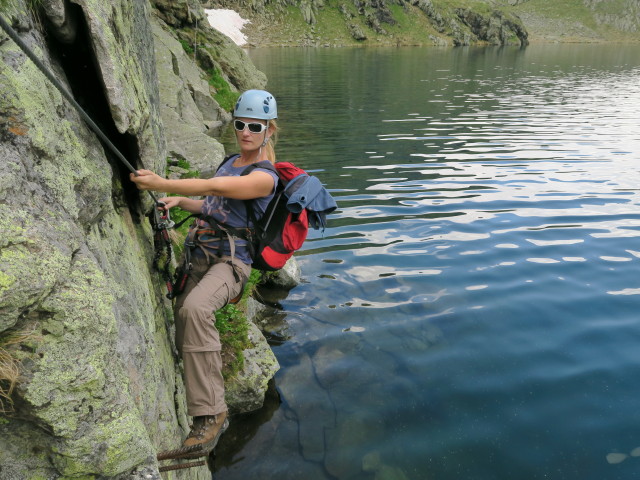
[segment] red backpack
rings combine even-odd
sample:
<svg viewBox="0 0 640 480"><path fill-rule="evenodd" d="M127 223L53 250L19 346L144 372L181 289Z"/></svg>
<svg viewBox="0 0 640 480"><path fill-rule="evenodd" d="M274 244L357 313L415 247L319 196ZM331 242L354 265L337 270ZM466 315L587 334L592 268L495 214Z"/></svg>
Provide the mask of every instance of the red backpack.
<svg viewBox="0 0 640 480"><path fill-rule="evenodd" d="M288 162L278 162L274 165L252 164L243 171L242 175L247 175L256 168L264 168L275 171L279 178L274 196L268 205L263 216L256 221L252 200L245 201L248 219L253 223L255 231L254 236L249 243L249 249L253 263L252 267L259 270L274 271L282 268L297 249L301 248L307 236L309 228L309 221L307 210L303 209L298 213L291 212L287 205L287 198L285 194L285 189L289 182L302 175L307 175L305 171Z"/></svg>

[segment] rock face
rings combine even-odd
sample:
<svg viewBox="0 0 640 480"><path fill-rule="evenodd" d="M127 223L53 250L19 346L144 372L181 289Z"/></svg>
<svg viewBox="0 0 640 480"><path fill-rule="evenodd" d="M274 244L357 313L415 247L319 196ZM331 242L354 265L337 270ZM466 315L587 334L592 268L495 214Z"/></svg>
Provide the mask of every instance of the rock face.
<svg viewBox="0 0 640 480"><path fill-rule="evenodd" d="M273 1L259 0L249 2L233 0L216 0L216 6L240 10L243 17L251 20L252 26L245 31L251 45L290 45L313 46L336 44L366 43L375 45L396 44L470 45L474 44L511 45L528 45L526 28L518 16L508 13L508 7L517 4L518 0L484 2L491 8L490 14L481 1L468 8L458 8L450 2L442 0L354 0L330 5L322 0L277 0ZM280 23L280 11L291 6L297 6L306 26ZM337 32L349 32L350 41L343 37L335 38ZM407 22L407 16L422 24L424 28L416 28L413 22ZM331 24L332 29L327 29L320 24ZM336 20L336 13L340 13L340 20ZM402 13L398 13L398 7L402 7ZM330 10L338 10L330 15ZM285 22L291 22L290 16Z"/></svg>
<svg viewBox="0 0 640 480"><path fill-rule="evenodd" d="M159 13L158 17L168 24L178 28L186 25L194 25L205 20L203 11L197 0L153 0L152 2Z"/></svg>
<svg viewBox="0 0 640 480"><path fill-rule="evenodd" d="M32 478L159 478L156 451L178 447L188 428L181 375L172 342L172 313L159 276L153 269L153 233L146 214L152 210L151 197L132 186L127 168L104 146L67 101L4 33L0 33L0 334L0 348L9 332L28 332L29 338L10 352L23 363L11 414L0 416L0 479L9 480ZM135 168L143 167L164 173L167 151L190 158L210 154L205 162L214 164L223 152L218 143L206 135L206 124L219 112L196 68L181 57L175 40L159 21L151 23L152 9L146 1L124 2L43 0L40 20L34 21L31 2L15 0L0 13L96 122ZM260 360L246 363L254 370L264 367L263 377L273 374L278 365L259 331L251 335ZM256 382L235 410L259 407L267 382ZM211 478L205 467L178 473L173 478ZM172 117L183 129L164 130Z"/></svg>
<svg viewBox="0 0 640 480"><path fill-rule="evenodd" d="M618 12L612 12L608 2L601 0L584 0L585 5L589 8L594 11L596 21L601 25L605 25L624 32L630 32L634 33L640 31L640 3L636 0L621 0Z"/></svg>
<svg viewBox="0 0 640 480"><path fill-rule="evenodd" d="M23 353L24 379L19 383L17 413L0 427L1 478L28 478L38 471L45 477L56 472L64 477L95 475L114 476L150 463L162 438L181 435L180 427L187 419L177 417L175 390L178 379L167 335L165 313L157 280L150 270L149 228L142 214L147 201L119 181L127 175L122 166L111 160L98 140L64 99L12 42L4 41L0 51L1 112L3 124L0 154L4 163L0 185L2 299L0 305L0 330L15 327L34 331L33 352ZM61 45L48 44L23 10L12 16L30 27L22 37L78 98L104 103L104 109L94 106L92 114L102 122L112 121L108 128L134 163L162 171L165 146L159 118L155 66L142 49L153 42L148 23L148 7L142 2L123 3L117 11L99 2L78 2L87 24L78 26L77 43L91 41L104 86L97 82L97 74L86 74L83 86L71 79L74 70L66 69ZM33 464L16 461L30 451L29 444L38 453ZM92 58L80 55L74 59L88 69ZM118 43L116 34L131 40Z"/></svg>
<svg viewBox="0 0 640 480"><path fill-rule="evenodd" d="M519 45L526 46L528 43L528 34L520 20L516 17L510 17L497 10L492 11L489 15L484 15L467 8L466 9L458 8L455 12L460 21L469 28L475 38L465 38L464 35L457 34L454 38L454 45L468 45L472 42L479 40L486 42L492 45Z"/></svg>
<svg viewBox="0 0 640 480"><path fill-rule="evenodd" d="M230 122L230 115L221 109L217 103L211 98L207 82L202 77L202 72L187 56L182 46L161 20L155 19L151 22L155 43L155 53L160 89L160 112L167 136L168 146L168 158L178 160L185 160L204 177L212 176L224 156L224 147L215 139L207 135L210 122L225 123Z"/></svg>

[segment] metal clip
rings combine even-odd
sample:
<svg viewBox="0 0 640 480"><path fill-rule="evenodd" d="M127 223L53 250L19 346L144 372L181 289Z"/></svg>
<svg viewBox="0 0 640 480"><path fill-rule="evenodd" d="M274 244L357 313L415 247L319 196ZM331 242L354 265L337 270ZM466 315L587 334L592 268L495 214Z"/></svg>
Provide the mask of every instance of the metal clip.
<svg viewBox="0 0 640 480"><path fill-rule="evenodd" d="M173 228L175 224L170 218L169 209L163 207L167 205L163 202L157 202L155 210L154 209L156 229L160 230L165 229L167 230Z"/></svg>

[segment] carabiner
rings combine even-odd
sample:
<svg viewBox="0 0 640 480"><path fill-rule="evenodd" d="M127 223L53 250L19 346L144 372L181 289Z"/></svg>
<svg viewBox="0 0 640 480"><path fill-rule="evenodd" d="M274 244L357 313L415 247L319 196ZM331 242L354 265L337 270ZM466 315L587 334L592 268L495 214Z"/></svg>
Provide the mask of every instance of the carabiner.
<svg viewBox="0 0 640 480"><path fill-rule="evenodd" d="M160 230L163 229L167 230L173 228L175 224L170 218L170 214L169 209L166 208L166 203L158 201L154 210L155 220L156 229Z"/></svg>

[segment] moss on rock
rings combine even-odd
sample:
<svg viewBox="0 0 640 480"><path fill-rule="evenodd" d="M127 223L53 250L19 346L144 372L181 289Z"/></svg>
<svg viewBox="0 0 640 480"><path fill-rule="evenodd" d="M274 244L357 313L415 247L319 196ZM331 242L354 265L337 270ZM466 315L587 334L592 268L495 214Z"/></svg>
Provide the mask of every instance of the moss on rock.
<svg viewBox="0 0 640 480"><path fill-rule="evenodd" d="M157 475L156 450L177 448L187 428L184 389L172 339L173 321L160 276L153 272L153 232L144 212L151 202L138 199L117 164L109 162L103 146L74 110L10 41L0 42L0 134L0 153L5 165L0 174L0 329L29 326L38 334L14 352L23 365L15 397L16 417L3 417L0 423L0 477L12 480L24 478L127 478L135 467ZM107 3L96 0L75 1L87 22L98 72L102 78L109 107L117 131L126 134L120 141L132 145L133 161L163 172L166 144L159 113L160 105L146 2ZM15 0L20 34L64 84L68 76L50 56L40 25L28 18L26 0Z"/></svg>

